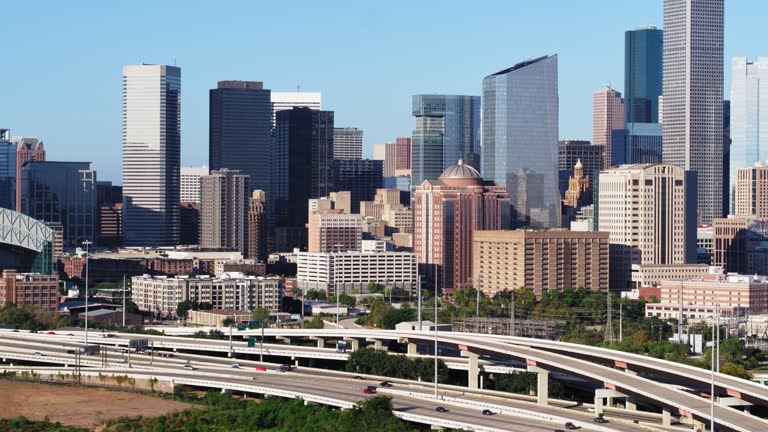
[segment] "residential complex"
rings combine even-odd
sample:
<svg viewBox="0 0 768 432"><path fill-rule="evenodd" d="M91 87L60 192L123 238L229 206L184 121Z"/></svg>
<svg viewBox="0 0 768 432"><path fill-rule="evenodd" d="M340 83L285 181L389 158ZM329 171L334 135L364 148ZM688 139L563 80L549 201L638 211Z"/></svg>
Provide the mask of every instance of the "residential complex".
<svg viewBox="0 0 768 432"><path fill-rule="evenodd" d="M242 253L247 253L248 227L248 202L250 197L249 176L234 170L224 169L210 172L212 174L201 177L200 234L200 247L207 249L213 249L236 250Z"/></svg>
<svg viewBox="0 0 768 432"><path fill-rule="evenodd" d="M18 306L25 305L31 306L50 311L57 311L59 303L58 276L54 275L47 275L35 273L17 273L16 270L4 269L0 281L0 308L10 303L14 304Z"/></svg>
<svg viewBox="0 0 768 432"><path fill-rule="evenodd" d="M410 293L417 289L418 278L416 256L413 252L351 252L311 253L299 252L297 259L297 276L298 288L304 291L311 289L322 290L331 295L338 293L350 293L354 290L360 293L367 293L369 284L373 282L378 286L390 287L403 290Z"/></svg>

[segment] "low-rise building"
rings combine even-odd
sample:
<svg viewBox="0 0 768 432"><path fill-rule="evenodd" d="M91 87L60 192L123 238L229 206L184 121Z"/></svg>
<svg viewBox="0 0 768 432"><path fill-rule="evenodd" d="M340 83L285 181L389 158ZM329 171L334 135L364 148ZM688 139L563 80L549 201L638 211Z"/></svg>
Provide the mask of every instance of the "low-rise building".
<svg viewBox="0 0 768 432"><path fill-rule="evenodd" d="M632 288L648 287L657 286L663 281L698 279L710 273L710 266L706 264L680 264L658 265L643 265L633 264L631 276L632 284Z"/></svg>
<svg viewBox="0 0 768 432"><path fill-rule="evenodd" d="M214 275L218 276L224 273L235 272L244 273L242 274L257 276L266 276L266 264L259 262L254 259L246 259L236 260L223 259L214 261Z"/></svg>
<svg viewBox="0 0 768 432"><path fill-rule="evenodd" d="M188 313L187 323L193 325L216 326L222 326L226 320L229 320L236 324L245 323L251 320L251 312L247 311L219 310L204 311L202 310L190 310Z"/></svg>
<svg viewBox="0 0 768 432"><path fill-rule="evenodd" d="M217 277L198 276L194 277L178 276L174 277L145 275L132 277L132 299L142 311L147 311L165 316L175 316L178 303L188 300L211 303L214 310L252 310L258 308L265 308L276 313L280 309L282 298L282 285L280 279L276 277L267 278L263 277L246 276L241 273L224 273Z"/></svg>
<svg viewBox="0 0 768 432"><path fill-rule="evenodd" d="M328 253L303 253L298 253L297 280L299 289L305 290L312 289L326 291L330 296L336 292L350 293L354 290L360 293L366 293L369 283L373 282L380 286L384 285L409 292L413 292L417 284L417 266L415 253L406 252L376 252L372 253L352 252Z"/></svg>
<svg viewBox="0 0 768 432"><path fill-rule="evenodd" d="M27 305L51 311L57 311L59 302L58 287L58 277L54 275L47 275L35 273L17 273L16 270L8 269L2 270L2 279L0 279L0 307L10 303L14 304L18 306Z"/></svg>

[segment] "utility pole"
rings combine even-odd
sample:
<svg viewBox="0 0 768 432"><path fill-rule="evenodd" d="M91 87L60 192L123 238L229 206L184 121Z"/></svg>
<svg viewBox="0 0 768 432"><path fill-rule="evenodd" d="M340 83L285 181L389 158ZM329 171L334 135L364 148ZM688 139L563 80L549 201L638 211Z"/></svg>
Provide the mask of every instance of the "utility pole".
<svg viewBox="0 0 768 432"><path fill-rule="evenodd" d="M88 347L88 293L89 271L89 247L93 242L86 240L82 243L86 248L86 256L85 265L86 269L85 282L85 346Z"/></svg>
<svg viewBox="0 0 768 432"><path fill-rule="evenodd" d="M620 299L620 318L619 337L619 342L623 342L623 301L622 303Z"/></svg>
<svg viewBox="0 0 768 432"><path fill-rule="evenodd" d="M436 277L435 284L434 309L434 392L435 400L439 399L438 398L438 332L438 308L437 304L438 298L438 285L439 277ZM436 276L439 273L436 271Z"/></svg>
<svg viewBox="0 0 768 432"><path fill-rule="evenodd" d="M126 291L125 278L125 274L123 277L123 288L122 286L123 301L122 326L125 327L126 323Z"/></svg>
<svg viewBox="0 0 768 432"><path fill-rule="evenodd" d="M607 320L604 339L606 342L610 343L614 341L614 335L612 325L612 299L611 294L609 289L607 297Z"/></svg>
<svg viewBox="0 0 768 432"><path fill-rule="evenodd" d="M683 283L681 280L679 283L679 306L678 329L678 339L680 344L684 343L683 336Z"/></svg>
<svg viewBox="0 0 768 432"><path fill-rule="evenodd" d="M418 330L422 332L422 276L418 274L417 270L417 278L418 300Z"/></svg>
<svg viewBox="0 0 768 432"><path fill-rule="evenodd" d="M480 278L479 275L477 279L476 292L476 317L479 318L480 316Z"/></svg>
<svg viewBox="0 0 768 432"><path fill-rule="evenodd" d="M516 336L515 319L515 299L514 288L511 292L511 308L510 321L511 319L510 334L512 336Z"/></svg>

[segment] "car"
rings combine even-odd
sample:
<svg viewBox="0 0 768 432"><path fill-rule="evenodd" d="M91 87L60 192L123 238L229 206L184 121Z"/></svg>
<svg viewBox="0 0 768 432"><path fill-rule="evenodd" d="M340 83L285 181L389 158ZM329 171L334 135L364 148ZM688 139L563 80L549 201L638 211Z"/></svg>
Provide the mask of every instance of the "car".
<svg viewBox="0 0 768 432"><path fill-rule="evenodd" d="M384 381L380 383L380 386L385 387L391 387L393 386L391 382L387 381Z"/></svg>
<svg viewBox="0 0 768 432"><path fill-rule="evenodd" d="M50 331L45 334L51 335L55 335L56 333L52 331Z"/></svg>
<svg viewBox="0 0 768 432"><path fill-rule="evenodd" d="M185 370L191 370L193 371L198 369L194 367L190 364L186 364L183 366Z"/></svg>
<svg viewBox="0 0 768 432"><path fill-rule="evenodd" d="M494 414L491 410L487 409L484 409L482 412L483 415L494 415Z"/></svg>
<svg viewBox="0 0 768 432"><path fill-rule="evenodd" d="M43 354L39 352L35 352L34 351L33 356L38 357L44 356L43 355Z"/></svg>
<svg viewBox="0 0 768 432"><path fill-rule="evenodd" d="M293 366L289 364L281 364L283 365L279 366L287 371L291 371L293 368Z"/></svg>
<svg viewBox="0 0 768 432"><path fill-rule="evenodd" d="M363 393L366 394L374 394L374 391L368 388L364 389L363 388Z"/></svg>
<svg viewBox="0 0 768 432"><path fill-rule="evenodd" d="M232 363L230 367L233 369L241 369L240 365L237 363Z"/></svg>
<svg viewBox="0 0 768 432"><path fill-rule="evenodd" d="M595 417L593 420L593 422L603 424L608 422L608 420L607 420L602 417Z"/></svg>
<svg viewBox="0 0 768 432"><path fill-rule="evenodd" d="M447 411L449 410L442 406L439 406L435 408L436 413L437 412L449 412Z"/></svg>
<svg viewBox="0 0 768 432"><path fill-rule="evenodd" d="M291 369L285 365L282 365L275 370L278 372L284 373L290 371Z"/></svg>
<svg viewBox="0 0 768 432"><path fill-rule="evenodd" d="M566 422L564 425L564 429L569 430L573 430L577 429L576 425L574 423L570 422Z"/></svg>
<svg viewBox="0 0 768 432"><path fill-rule="evenodd" d="M69 354L75 354L76 352L76 350L70 349L71 350L67 350L66 353Z"/></svg>
<svg viewBox="0 0 768 432"><path fill-rule="evenodd" d="M256 371L261 372L265 372L268 370L263 366L257 366L255 369Z"/></svg>
<svg viewBox="0 0 768 432"><path fill-rule="evenodd" d="M119 353L127 353L128 351L128 349L124 348L118 348L117 351Z"/></svg>
<svg viewBox="0 0 768 432"><path fill-rule="evenodd" d="M365 379L360 376L355 376L352 378L358 380L362 380Z"/></svg>

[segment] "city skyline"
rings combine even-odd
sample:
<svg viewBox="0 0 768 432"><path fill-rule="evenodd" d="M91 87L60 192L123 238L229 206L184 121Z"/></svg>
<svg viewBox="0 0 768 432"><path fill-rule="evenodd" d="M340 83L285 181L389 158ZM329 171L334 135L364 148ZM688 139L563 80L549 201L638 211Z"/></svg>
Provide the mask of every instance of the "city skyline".
<svg viewBox="0 0 768 432"><path fill-rule="evenodd" d="M141 7L87 8L68 8L52 3L45 3L54 13L37 15L38 2L8 7L8 19L19 22L34 19L42 29L7 48L8 59L26 64L26 68L7 68L0 74L5 100L16 102L0 107L1 127L10 128L13 136L37 136L44 142L52 160L73 159L92 161L104 180L120 181L120 67L141 62L177 65L184 69L185 96L182 105L182 165L206 165L208 126L208 91L220 80L233 79L263 81L265 86L276 91L322 91L325 109L337 112L336 126L365 129L364 157L370 157L373 143L393 141L396 136L407 136L414 126L410 111L410 97L418 93L480 94L480 80L491 70L499 70L516 62L546 54L558 54L560 61L560 138L590 138L589 106L592 92L610 82L618 91L623 91L624 31L648 25L661 26L661 1L633 6L633 14L618 14L608 23L600 15L588 16L576 6L562 1L555 16L544 6L515 7L498 4L499 13L489 17L484 7L472 12L447 5L441 15L444 21L438 28L407 29L394 37L383 28L396 18L405 27L429 9L427 5L418 5L409 16L396 15L397 4L380 10L378 6L354 5L333 19L352 21L361 32L360 40L350 41L340 29L320 27L313 22L315 5L307 5L299 16L278 6L267 6L263 13L274 15L276 22L258 30L248 26L229 26L226 35L208 34L197 36L202 20L220 21L226 16L212 8L191 7L176 31L190 37L172 38L172 29L151 30L142 34L111 29L141 13ZM725 65L734 56L760 57L758 19L760 6L732 2L726 5ZM240 38L248 41L273 31L287 17L298 20L301 31L278 42L284 51L254 60L239 54L244 45L235 41L231 47L221 47L221 41ZM360 49L361 64L339 68L314 53L296 57L293 48L308 31L326 38L344 49ZM455 57L446 55L422 68L396 68L397 63L419 63L420 51L404 42L416 34L438 41L466 59L456 66ZM584 16L583 24L593 30L579 32L578 38L565 37L565 30L548 34L536 28L546 18L557 29L572 21L573 14ZM488 22L475 32L449 33L443 29L476 15ZM514 29L499 25L504 18L523 15L530 17ZM526 35L526 44L504 49L504 42L484 43L488 37L499 41L515 39ZM48 64L60 62L77 65L52 76L46 72ZM140 16L148 25L162 18L170 6L160 5L153 17ZM611 3L597 0L591 10L611 11ZM236 22L257 12L244 4L242 17L225 17ZM730 66L726 68L725 92L730 88ZM198 47L211 50L204 57L197 56ZM87 36L99 31L99 41ZM90 26L76 24L87 19ZM37 103L22 103L29 97ZM7 40L19 39L9 34Z"/></svg>

